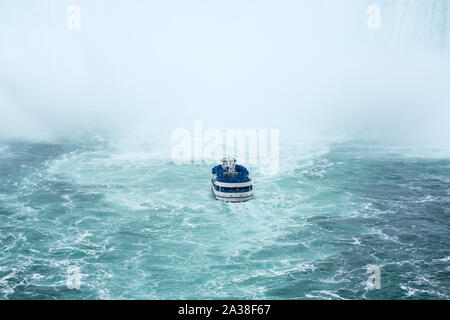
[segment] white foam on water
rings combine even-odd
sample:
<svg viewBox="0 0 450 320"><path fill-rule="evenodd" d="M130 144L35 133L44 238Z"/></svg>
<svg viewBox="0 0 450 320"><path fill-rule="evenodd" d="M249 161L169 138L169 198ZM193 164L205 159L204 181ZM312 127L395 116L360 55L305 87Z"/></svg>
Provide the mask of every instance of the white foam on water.
<svg viewBox="0 0 450 320"><path fill-rule="evenodd" d="M447 256L447 257L440 259L439 260L439 261L444 262L449 262L450 260L450 256Z"/></svg>
<svg viewBox="0 0 450 320"><path fill-rule="evenodd" d="M299 290L298 297L332 299L349 298L332 290L335 284L342 284L347 288L358 278L355 288L359 287L358 268L345 259L341 265L322 278L323 264L351 251L359 253L371 244L364 240L368 234L404 247L397 237L387 235L387 231L364 224L367 218L384 224L389 217L382 217L376 198L362 197L352 191L341 195L331 203L326 192L335 190L329 184L330 175L350 164L346 160L337 170L334 159L340 156L333 142L322 141L316 145L302 144L285 160L277 176L261 176L257 169L250 172L255 183L255 199L247 203L231 204L215 201L211 196L209 188L210 166L202 165L174 166L169 159L153 158L153 150L146 155L146 149L135 146L133 153L110 145L96 146L94 150L80 150L64 154L46 162L43 170L26 176L16 196L20 197L44 190L50 194L56 193L53 212L44 206L29 206L30 212L15 199L3 197L8 206L17 201L12 210L39 218L39 229L45 237L55 237L47 247L25 247L27 242L20 240L14 248L24 246L31 258L25 263L30 266L43 256L58 257L46 262L56 268L58 274L66 276L66 269L73 265L79 266L87 278L80 283L80 291L86 297L165 298L194 297L214 298L239 297L269 298L278 296L267 288L279 290L290 285L291 280L308 278L330 284L330 290L312 291ZM34 276L31 283L46 286L54 278ZM417 286L439 285L417 278ZM65 279L52 282L52 285L66 286ZM365 294L363 284L360 291L355 289L354 296ZM172 291L168 290L168 283L178 283ZM56 183L62 189L54 189L50 183ZM319 192L325 192L323 197L316 197ZM24 223L11 219L24 228ZM367 259L380 259L372 254ZM348 280L343 275L347 273L351 273ZM125 275L119 267L127 269ZM413 267L422 265L419 260ZM17 272L14 279L22 277ZM392 206L393 213L399 208Z"/></svg>
<svg viewBox="0 0 450 320"><path fill-rule="evenodd" d="M319 299L330 300L334 299L343 300L349 300L342 297L333 291L323 290L316 290L318 291L313 291L312 290L313 294L307 294L304 296L308 298Z"/></svg>
<svg viewBox="0 0 450 320"><path fill-rule="evenodd" d="M11 156L11 153L9 152L10 148L8 145L0 145L0 158L7 158Z"/></svg>

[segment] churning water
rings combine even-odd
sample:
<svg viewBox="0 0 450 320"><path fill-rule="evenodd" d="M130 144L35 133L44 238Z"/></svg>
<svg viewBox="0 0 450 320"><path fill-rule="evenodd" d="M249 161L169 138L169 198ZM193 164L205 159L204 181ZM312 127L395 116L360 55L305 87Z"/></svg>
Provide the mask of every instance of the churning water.
<svg viewBox="0 0 450 320"><path fill-rule="evenodd" d="M157 154L151 145L129 147L106 140L35 143L19 141L2 143L0 157L0 296L7 299L32 298L58 299L137 298L151 299L172 298L323 298L327 299L378 298L427 298L448 299L450 295L450 159L433 149L404 148L397 145L345 138L310 142L297 141L281 147L280 173L273 176L261 174L259 167L249 167L255 186L255 198L248 203L232 204L215 201L209 190L210 165L174 165L169 159ZM381 289L369 289L367 268L371 265L379 266L381 273Z"/></svg>
<svg viewBox="0 0 450 320"><path fill-rule="evenodd" d="M195 299L200 298L293 299L450 299L450 200L449 109L450 0L258 1L159 1L139 2L78 0L82 13L80 30L67 29L64 1L0 2L0 299ZM118 138L134 122L142 121L144 126L167 138L171 131L197 120L230 128L280 129L280 172L269 176L263 166L247 165L254 183L254 200L232 204L213 200L210 189L211 165L176 165L157 140L140 143ZM334 132L378 132L376 140L354 134L295 140L308 125L319 132L324 128ZM379 29L367 30L367 6L375 4L382 10ZM380 270L381 288L367 286L373 265ZM79 138L73 137L98 126L109 133ZM380 137L389 129L403 134L403 139ZM417 137L442 147L406 142ZM67 132L54 139L39 139L58 130Z"/></svg>

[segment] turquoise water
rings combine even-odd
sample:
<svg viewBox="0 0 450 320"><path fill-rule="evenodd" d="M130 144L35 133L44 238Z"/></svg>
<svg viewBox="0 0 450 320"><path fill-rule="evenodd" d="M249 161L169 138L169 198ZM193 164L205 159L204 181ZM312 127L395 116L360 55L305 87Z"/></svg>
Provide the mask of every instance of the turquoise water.
<svg viewBox="0 0 450 320"><path fill-rule="evenodd" d="M308 1L217 2L154 1L130 3L80 0L81 29L67 29L68 5L60 1L1 1L0 9L0 59L0 299L221 299L450 299L450 152L387 137L374 139L351 136L285 141L285 137L324 130L340 132L402 132L406 136L448 145L450 28L450 0ZM169 139L144 141L132 128L143 125L143 135L189 126L200 118L205 128L279 128L282 140L279 173L268 176L264 166L245 164L254 180L254 200L234 205L213 200L210 190L211 165L176 165L170 160ZM101 127L109 131L80 138L37 139L58 130L71 133ZM367 29L368 5L379 6L380 29ZM371 265L380 268L381 289L371 289L366 285ZM5 140L15 136L32 137L37 140Z"/></svg>
<svg viewBox="0 0 450 320"><path fill-rule="evenodd" d="M213 200L209 189L210 165L174 165L166 155L151 144L129 146L110 140L91 139L76 142L60 140L48 142L4 141L0 143L0 299L162 299L189 298L324 299L450 299L450 158L434 149L419 149L398 144L353 139L301 141L281 145L280 170L277 175L265 175L259 166L248 166L255 185L255 198L248 203L230 204ZM367 289L367 267L378 265L381 272L381 289Z"/></svg>

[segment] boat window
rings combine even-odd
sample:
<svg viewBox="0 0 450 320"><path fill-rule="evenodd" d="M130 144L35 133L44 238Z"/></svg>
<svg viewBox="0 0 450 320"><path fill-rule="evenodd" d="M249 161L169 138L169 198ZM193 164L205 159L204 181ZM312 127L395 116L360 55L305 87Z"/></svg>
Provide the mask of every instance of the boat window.
<svg viewBox="0 0 450 320"><path fill-rule="evenodd" d="M220 187L220 192L233 193L237 193L248 192L252 190L252 186L249 186L245 187ZM219 190L219 188L215 189L218 190Z"/></svg>

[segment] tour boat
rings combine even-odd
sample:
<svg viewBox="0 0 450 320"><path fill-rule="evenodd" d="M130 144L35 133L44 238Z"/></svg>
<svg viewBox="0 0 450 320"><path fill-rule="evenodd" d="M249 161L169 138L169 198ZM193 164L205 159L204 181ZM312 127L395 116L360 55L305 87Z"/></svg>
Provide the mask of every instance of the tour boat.
<svg viewBox="0 0 450 320"><path fill-rule="evenodd" d="M216 199L228 202L243 202L252 199L253 195L253 190L252 181L249 177L249 171L243 166L236 164L236 160L232 157L222 158L222 164L215 166L212 170L211 189L213 194Z"/></svg>

